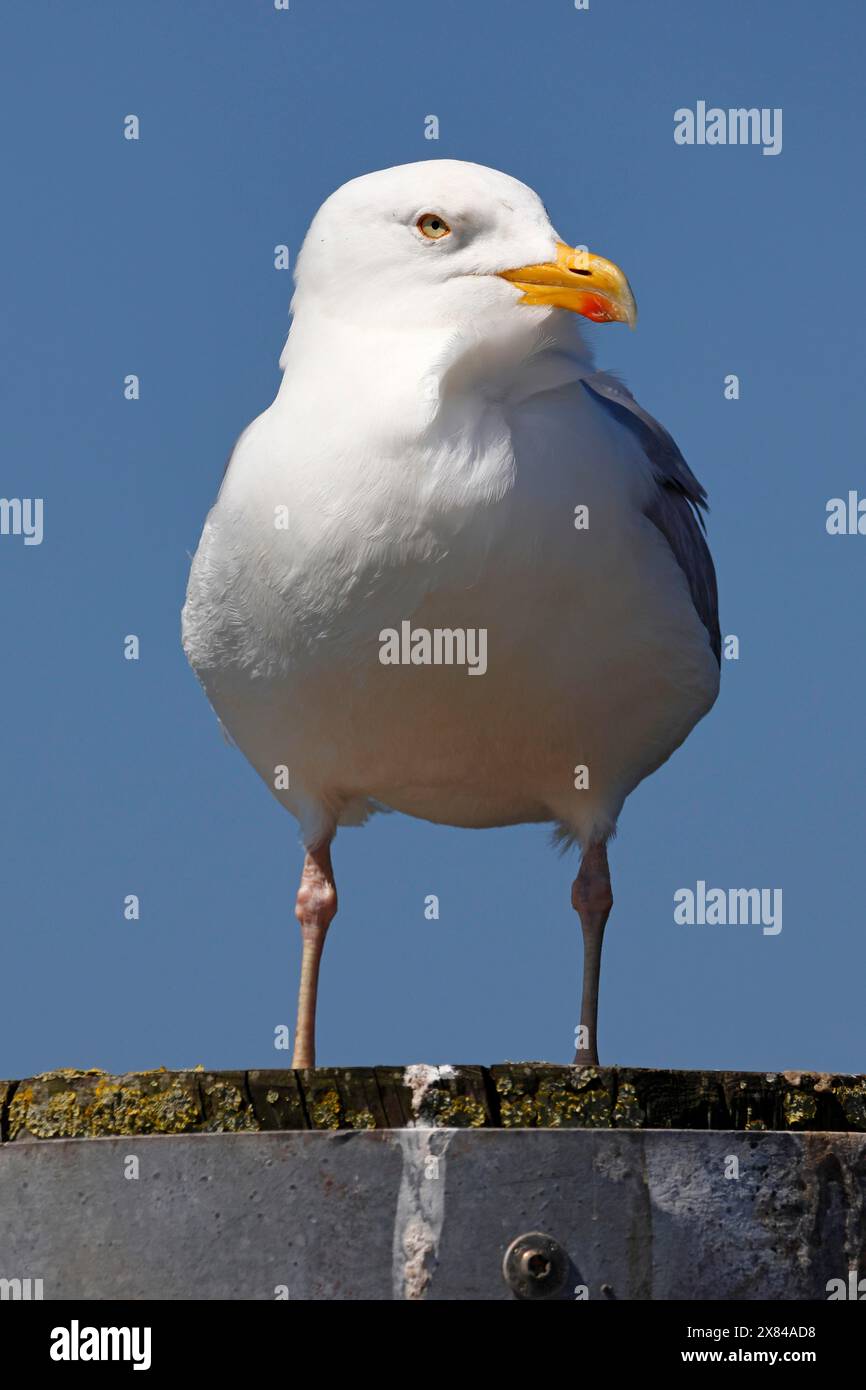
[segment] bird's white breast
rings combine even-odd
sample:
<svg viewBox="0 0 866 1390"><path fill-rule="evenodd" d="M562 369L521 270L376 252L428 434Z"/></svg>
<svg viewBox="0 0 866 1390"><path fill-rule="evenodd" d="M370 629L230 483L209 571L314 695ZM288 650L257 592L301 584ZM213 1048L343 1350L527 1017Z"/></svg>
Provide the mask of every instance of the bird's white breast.
<svg viewBox="0 0 866 1390"><path fill-rule="evenodd" d="M676 561L641 507L652 484L643 455L579 385L579 368L540 354L520 376L480 372L478 361L437 355L427 375L395 349L388 370L333 353L329 399L302 368L241 439L194 560L184 618L184 646L224 724L273 790L276 766L288 768L290 789L274 791L311 832L317 820L358 818L370 800L448 824L483 825L535 819L560 820L582 839L611 828L626 793L675 749L714 699L718 672ZM487 671L474 677L464 665L383 665L381 633L409 622L413 630L485 630ZM577 765L588 767L589 789L574 787ZM575 529L577 507L588 508L588 529Z"/></svg>

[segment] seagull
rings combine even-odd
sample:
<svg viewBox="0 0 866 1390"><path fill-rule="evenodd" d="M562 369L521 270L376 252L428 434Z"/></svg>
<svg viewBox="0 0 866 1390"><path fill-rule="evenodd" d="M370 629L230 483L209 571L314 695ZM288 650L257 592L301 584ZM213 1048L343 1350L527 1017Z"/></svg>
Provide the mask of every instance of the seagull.
<svg viewBox="0 0 866 1390"><path fill-rule="evenodd" d="M536 192L504 172L462 161L430 160L368 173L341 186L316 213L297 259L290 331L280 361L283 376L274 402L239 436L193 561L182 619L184 650L226 732L299 825L305 854L295 909L303 938L293 1068L315 1066L315 1018L322 947L338 906L330 848L336 831L388 809L439 824L470 828L549 822L557 842L582 852L571 896L583 933L584 967L575 1064L598 1064L597 1017L602 939L613 901L607 847L627 795L675 751L717 699L721 663L716 580L702 516L707 497L670 435L612 374L595 369L589 324L636 323L636 303L624 273L609 260L561 240Z"/></svg>

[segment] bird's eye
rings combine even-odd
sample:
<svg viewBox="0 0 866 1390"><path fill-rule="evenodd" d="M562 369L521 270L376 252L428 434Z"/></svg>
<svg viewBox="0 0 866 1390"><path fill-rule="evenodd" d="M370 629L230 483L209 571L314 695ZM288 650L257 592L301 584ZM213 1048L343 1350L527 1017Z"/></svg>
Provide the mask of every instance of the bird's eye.
<svg viewBox="0 0 866 1390"><path fill-rule="evenodd" d="M418 230L429 239L440 239L450 234L451 228L443 218L435 214L429 213L421 216L416 223Z"/></svg>

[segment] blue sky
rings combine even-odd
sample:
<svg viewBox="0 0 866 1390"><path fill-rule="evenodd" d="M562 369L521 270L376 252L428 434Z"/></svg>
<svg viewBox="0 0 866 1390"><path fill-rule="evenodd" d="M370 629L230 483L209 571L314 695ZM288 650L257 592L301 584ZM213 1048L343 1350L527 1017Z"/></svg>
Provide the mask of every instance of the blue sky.
<svg viewBox="0 0 866 1390"><path fill-rule="evenodd" d="M6 12L2 24L3 496L44 498L44 543L0 536L4 622L0 1076L21 1076L52 1066L281 1067L273 1029L293 1023L300 949L292 907L301 858L294 825L221 733L179 647L179 619L189 562L234 438L275 394L292 284L272 263L277 242L296 252L317 205L342 181L370 169L426 158L459 157L505 169L539 190L560 233L624 267L641 306L639 330L593 329L600 364L621 370L641 402L669 426L711 497L710 538L720 578L722 630L740 637L740 661L725 661L720 702L679 753L628 800L611 853L615 900L602 962L601 1060L633 1065L866 1070L866 935L860 898L866 808L863 609L866 536L827 536L826 501L866 487L863 429L863 6L853 0L755 5L751 0L596 0L582 13L569 0L295 1L282 13L268 0L93 0L85 7L50 1ZM558 858L543 827L463 832L390 816L339 835L334 849L341 908L326 945L318 1025L321 1064L570 1060L579 999L582 939L569 896L577 861ZM674 110L707 105L783 108L783 151L674 144ZM676 925L672 895L696 884L783 889L783 930ZM125 634L140 636L141 660L123 660ZM122 139L126 114L140 116L140 141ZM140 375L141 400L123 399L126 374ZM123 900L140 895L141 920L124 920ZM740 400L724 399L726 374L740 376ZM439 116L440 140L424 140L424 117ZM439 895L441 919L425 920L424 899Z"/></svg>

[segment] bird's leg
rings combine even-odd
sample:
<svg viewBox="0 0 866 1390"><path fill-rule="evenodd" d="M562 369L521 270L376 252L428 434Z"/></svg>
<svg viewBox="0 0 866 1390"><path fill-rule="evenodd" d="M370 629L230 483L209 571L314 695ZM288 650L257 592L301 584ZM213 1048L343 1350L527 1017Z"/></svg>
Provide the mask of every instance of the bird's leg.
<svg viewBox="0 0 866 1390"><path fill-rule="evenodd" d="M603 934L613 901L606 847L604 843L598 842L588 846L583 855L579 872L573 884L572 903L580 918L584 944L583 984L578 1044L574 1059L577 1064L598 1064L597 1031L598 995Z"/></svg>
<svg viewBox="0 0 866 1390"><path fill-rule="evenodd" d="M306 1068L315 1066L315 1019L320 961L327 930L337 911L337 899L330 854L330 841L321 846L307 851L302 871L295 910L302 932L303 950L294 1051L292 1063L293 1068Z"/></svg>

